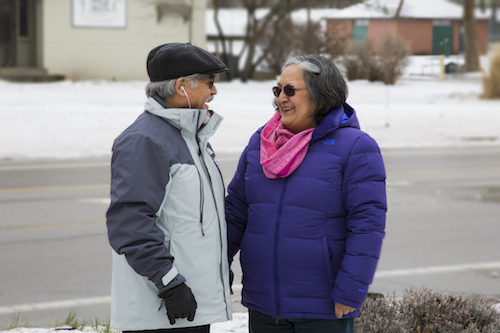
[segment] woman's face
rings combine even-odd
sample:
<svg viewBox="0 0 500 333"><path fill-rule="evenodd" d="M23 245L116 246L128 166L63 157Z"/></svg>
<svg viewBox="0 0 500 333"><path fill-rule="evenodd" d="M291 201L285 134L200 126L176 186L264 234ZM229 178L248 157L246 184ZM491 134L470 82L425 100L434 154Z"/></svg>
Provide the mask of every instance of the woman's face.
<svg viewBox="0 0 500 333"><path fill-rule="evenodd" d="M286 86L292 86L295 90L295 94L292 96L287 96L283 90L277 98L276 96L276 103L278 106L281 117L281 122L283 126L295 133L297 133L306 129L313 128L317 126L315 118L311 116L315 109L314 105L311 101L311 97L308 91L298 64L287 67L284 71L283 71L277 84L277 86L283 89Z"/></svg>

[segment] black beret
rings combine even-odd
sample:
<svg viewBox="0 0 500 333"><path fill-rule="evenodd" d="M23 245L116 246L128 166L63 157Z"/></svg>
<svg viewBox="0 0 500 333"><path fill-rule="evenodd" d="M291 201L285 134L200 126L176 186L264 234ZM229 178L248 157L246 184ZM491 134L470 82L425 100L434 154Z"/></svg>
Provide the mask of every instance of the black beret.
<svg viewBox="0 0 500 333"><path fill-rule="evenodd" d="M150 51L147 60L147 71L151 82L155 82L173 79L194 74L214 74L229 71L227 65L215 56L201 48L188 43L169 43L158 46Z"/></svg>

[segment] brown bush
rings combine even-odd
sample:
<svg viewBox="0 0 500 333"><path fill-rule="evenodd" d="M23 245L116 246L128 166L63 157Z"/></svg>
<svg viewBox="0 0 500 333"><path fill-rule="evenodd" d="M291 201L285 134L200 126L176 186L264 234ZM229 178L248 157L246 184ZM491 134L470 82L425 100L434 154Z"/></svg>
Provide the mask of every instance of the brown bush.
<svg viewBox="0 0 500 333"><path fill-rule="evenodd" d="M328 25L325 52L328 55L330 59L334 60L344 55L349 48L352 33L346 24L342 22L343 23L332 24Z"/></svg>
<svg viewBox="0 0 500 333"><path fill-rule="evenodd" d="M367 79L372 82L377 81L381 81L388 85L393 85L402 74L409 61L410 49L407 41L397 35L386 33L375 45L369 40L351 46L350 51L343 56L342 62L346 69L346 75L348 80Z"/></svg>
<svg viewBox="0 0 500 333"><path fill-rule="evenodd" d="M404 69L408 64L409 60L409 56L411 53L408 42L398 35L386 33L382 37L378 43L376 49L377 61L377 65L376 67L378 71L377 75L381 75L384 83L388 85L393 85L402 74Z"/></svg>
<svg viewBox="0 0 500 333"><path fill-rule="evenodd" d="M363 42L354 44L350 46L350 47L342 57L341 63L344 65L346 72L346 76L349 81L360 79L367 79L369 75L370 62L373 55L373 50L371 42L368 40Z"/></svg>
<svg viewBox="0 0 500 333"><path fill-rule="evenodd" d="M264 52L267 52L264 58L265 66L275 74L280 74L283 63L291 56L309 54L320 54L323 52L325 43L320 24L316 22L311 22L308 24L298 24L293 22L291 18L287 17L278 22L274 21L269 27L259 43Z"/></svg>
<svg viewBox="0 0 500 333"><path fill-rule="evenodd" d="M483 76L483 89L484 91L482 97L486 99L500 99L500 46L497 46L494 54L490 62L489 76Z"/></svg>
<svg viewBox="0 0 500 333"><path fill-rule="evenodd" d="M355 55L351 54L343 55L341 62L345 69L345 75L347 80L351 81L361 79L367 79L368 75L367 71L365 67L359 58Z"/></svg>
<svg viewBox="0 0 500 333"><path fill-rule="evenodd" d="M406 291L402 299L390 298L367 298L362 308L360 316L355 320L356 332L363 333L466 333L500 333L500 314L492 306L488 300L479 296L465 298L465 297L450 294L446 295L425 288L420 290L412 290Z"/></svg>

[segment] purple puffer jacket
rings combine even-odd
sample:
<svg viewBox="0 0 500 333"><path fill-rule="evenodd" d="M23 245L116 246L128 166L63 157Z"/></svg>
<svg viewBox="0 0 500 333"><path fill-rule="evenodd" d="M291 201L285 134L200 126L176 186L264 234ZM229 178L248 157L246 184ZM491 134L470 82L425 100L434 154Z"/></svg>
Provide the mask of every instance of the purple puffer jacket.
<svg viewBox="0 0 500 333"><path fill-rule="evenodd" d="M243 274L242 304L251 309L278 318L300 318L337 319L334 312L334 301L360 310L373 279L381 250L384 234L386 210L385 171L382 157L375 141L360 129L354 110L346 104L339 108L330 112L314 131L308 151L301 165L288 177L274 180L266 178L260 164L260 129L251 138L240 159L236 173L228 188L226 200L226 217L228 224L228 250L230 259L239 251ZM360 311L355 311L342 318L356 317Z"/></svg>

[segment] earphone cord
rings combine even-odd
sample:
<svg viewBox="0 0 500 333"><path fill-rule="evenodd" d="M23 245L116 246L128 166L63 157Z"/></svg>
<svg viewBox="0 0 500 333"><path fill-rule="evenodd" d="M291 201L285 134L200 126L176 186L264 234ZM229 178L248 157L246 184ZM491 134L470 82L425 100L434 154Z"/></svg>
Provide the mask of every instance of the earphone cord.
<svg viewBox="0 0 500 333"><path fill-rule="evenodd" d="M189 98L187 93L185 89L183 89L185 88L181 86L184 93L185 93L188 103L190 109L191 107L191 106Z"/></svg>
<svg viewBox="0 0 500 333"><path fill-rule="evenodd" d="M191 108L191 106L189 98L187 93L186 92L186 97L188 101L189 108Z"/></svg>

